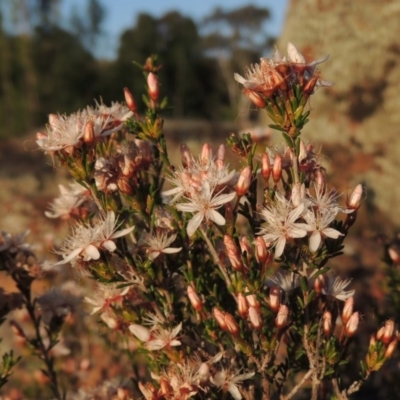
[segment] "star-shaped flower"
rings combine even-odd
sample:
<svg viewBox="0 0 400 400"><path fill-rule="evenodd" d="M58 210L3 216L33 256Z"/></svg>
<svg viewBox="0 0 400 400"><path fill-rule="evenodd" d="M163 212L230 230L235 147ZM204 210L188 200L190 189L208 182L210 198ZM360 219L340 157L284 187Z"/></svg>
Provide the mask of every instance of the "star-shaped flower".
<svg viewBox="0 0 400 400"><path fill-rule="evenodd" d="M204 219L208 221L210 220L221 226L225 224L226 220L221 214L215 211L223 205L233 200L236 196L236 192L233 192L225 194L214 194L213 191L208 182L204 182L201 193L190 198L187 198L188 202L176 204L176 208L181 211L194 213L194 215L187 225L187 232L189 236L193 235Z"/></svg>

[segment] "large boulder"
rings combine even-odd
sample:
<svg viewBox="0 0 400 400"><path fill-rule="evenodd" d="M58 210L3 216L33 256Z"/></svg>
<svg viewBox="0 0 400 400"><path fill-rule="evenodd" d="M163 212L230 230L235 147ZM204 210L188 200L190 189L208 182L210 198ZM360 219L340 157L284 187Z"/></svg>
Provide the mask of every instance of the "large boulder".
<svg viewBox="0 0 400 400"><path fill-rule="evenodd" d="M282 54L290 40L308 60L318 59L329 52L330 60L320 66L323 79L333 81L334 87L320 89L311 99L310 106L313 110L311 120L305 130L304 138L316 144L323 144L322 154L328 154L332 175L343 179L340 186L349 188L360 182L366 184L369 200L373 198L374 204L388 216L394 225L400 225L400 212L397 207L400 201L400 186L399 182L400 164L400 23L400 2L367 0L361 1L335 0L310 0L300 1L292 0L289 5L285 27L277 45Z"/></svg>

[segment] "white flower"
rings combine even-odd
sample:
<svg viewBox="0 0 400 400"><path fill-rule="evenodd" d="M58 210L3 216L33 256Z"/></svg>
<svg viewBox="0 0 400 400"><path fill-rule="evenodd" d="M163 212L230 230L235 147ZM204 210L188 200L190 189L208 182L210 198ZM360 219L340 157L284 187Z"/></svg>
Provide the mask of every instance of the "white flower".
<svg viewBox="0 0 400 400"><path fill-rule="evenodd" d="M219 208L223 205L233 200L236 196L236 192L225 194L220 194L214 195L209 183L208 182L204 182L201 194L195 196L191 198L187 198L188 203L184 203L176 204L176 208L181 211L194 213L194 215L188 224L187 228L187 232L189 236L193 235L204 219L213 221L218 225L224 225L226 221L224 217L215 210Z"/></svg>
<svg viewBox="0 0 400 400"><path fill-rule="evenodd" d="M172 254L180 252L182 249L182 247L176 248L168 246L175 241L177 235L173 234L169 236L165 234L157 232L155 236L146 233L145 237L141 240L146 244L148 255L150 260L153 260L158 257L161 253L168 254Z"/></svg>
<svg viewBox="0 0 400 400"><path fill-rule="evenodd" d="M66 147L76 146L84 135L84 131L87 119L86 113L79 110L78 112L70 115L55 115L53 114L49 116L49 124L47 130L46 135L41 135L36 142L43 150L50 151L55 151L60 150Z"/></svg>
<svg viewBox="0 0 400 400"><path fill-rule="evenodd" d="M297 207L292 209L292 204L286 200L283 196L276 192L276 199L275 203L263 209L261 213L262 218L267 222L261 229L259 233L268 244L275 246L275 258L279 258L283 254L287 239L294 238L301 238L307 235L308 226L303 223L297 223L295 222L302 214L304 210L304 203L299 204Z"/></svg>
<svg viewBox="0 0 400 400"><path fill-rule="evenodd" d="M150 330L141 325L135 324L131 324L128 329L141 341L145 342L144 347L150 351L154 351L163 349L165 347L172 347L181 345L180 341L176 339L177 335L181 331L182 327L182 323L181 323L172 329L165 329L159 326L155 327Z"/></svg>
<svg viewBox="0 0 400 400"><path fill-rule="evenodd" d="M335 277L329 276L324 285L322 289L322 293L326 295L334 297L339 300L344 301L348 298L353 296L356 290L345 290L350 283L351 283L351 279L344 279L344 280L339 277Z"/></svg>
<svg viewBox="0 0 400 400"><path fill-rule="evenodd" d="M300 285L300 278L298 274L284 270L280 270L273 276L269 277L267 281L266 280L266 285L269 287L277 286L285 292L288 293Z"/></svg>
<svg viewBox="0 0 400 400"><path fill-rule="evenodd" d="M96 288L92 291L93 295L92 297L85 296L84 301L94 306L91 313L92 315L100 311L105 311L111 307L117 305L121 306L124 297L128 294L130 287L122 288L117 288L116 285L108 285L99 283Z"/></svg>
<svg viewBox="0 0 400 400"><path fill-rule="evenodd" d="M221 388L224 391L229 391L232 396L235 400L241 400L242 396L239 390L238 385L244 380L252 378L256 374L253 372L237 375L224 369L215 374L214 376L210 378L211 382L216 386Z"/></svg>
<svg viewBox="0 0 400 400"><path fill-rule="evenodd" d="M73 210L78 208L86 199L85 195L84 195L87 189L77 183L72 183L68 189L63 185L59 185L60 196L54 200L50 205L50 211L45 211L45 215L49 218L68 218Z"/></svg>
<svg viewBox="0 0 400 400"><path fill-rule="evenodd" d="M331 211L323 213L310 211L306 212L303 216L309 226L308 231L312 233L309 237L309 247L311 252L317 251L322 241L322 237L328 237L336 240L339 236L343 236L343 234L337 230L329 227L330 223L334 220L337 214L338 209L331 209Z"/></svg>
<svg viewBox="0 0 400 400"><path fill-rule="evenodd" d="M118 231L117 230L120 225L117 225L114 212L112 211L107 213L106 217L100 218L94 226L84 225L86 224L79 225L79 224L74 227L72 235L66 239L61 250L55 252L61 255L65 258L54 265L64 264L73 260L78 257L83 259L83 261L98 260L100 257L99 249L104 249L110 252L115 251L116 247L114 239L121 237L131 232L135 227L131 227Z"/></svg>

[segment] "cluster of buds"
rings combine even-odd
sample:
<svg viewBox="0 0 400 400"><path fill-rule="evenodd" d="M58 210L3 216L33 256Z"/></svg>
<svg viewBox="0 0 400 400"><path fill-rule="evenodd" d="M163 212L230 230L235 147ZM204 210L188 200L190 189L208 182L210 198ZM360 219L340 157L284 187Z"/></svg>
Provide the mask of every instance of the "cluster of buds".
<svg viewBox="0 0 400 400"><path fill-rule="evenodd" d="M317 65L327 60L328 56L312 62L307 63L305 59L293 44L289 43L287 50L288 56L283 58L277 50L273 58L262 58L259 64L252 65L245 70L245 77L238 74L234 75L235 80L242 84L244 88L243 91L256 106L260 108L265 108L274 122L285 128L289 134L294 136L298 132L294 123L303 121L299 120L303 112L304 107L309 97L313 93L315 86L331 86L331 83L321 80L319 72L316 69Z"/></svg>
<svg viewBox="0 0 400 400"><path fill-rule="evenodd" d="M147 171L153 159L152 148L150 142L136 139L119 148L116 152L113 157L109 158L101 157L97 158L95 165L94 176L97 189L104 192L112 192L118 190L125 194L132 195L139 184L135 184L140 178L141 171Z"/></svg>
<svg viewBox="0 0 400 400"><path fill-rule="evenodd" d="M392 356L397 347L399 339L399 333L396 328L394 321L390 319L386 321L384 325L376 332L378 333L372 335L370 339L368 351L365 362L368 371L376 371L380 369L384 362Z"/></svg>

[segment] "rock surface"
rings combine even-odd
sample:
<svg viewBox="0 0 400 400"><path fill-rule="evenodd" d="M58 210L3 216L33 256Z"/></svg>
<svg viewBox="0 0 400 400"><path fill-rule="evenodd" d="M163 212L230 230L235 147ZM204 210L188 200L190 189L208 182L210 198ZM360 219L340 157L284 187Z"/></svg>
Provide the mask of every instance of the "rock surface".
<svg viewBox="0 0 400 400"><path fill-rule="evenodd" d="M395 226L400 226L400 213L396 210L400 197L400 187L397 183L400 169L400 44L398 39L400 32L400 1L361 1L335 0L292 0L289 5L285 27L277 45L283 54L289 40L300 50L307 60L313 60L330 53L330 59L320 66L323 79L336 82L332 88L318 90L311 99L312 117L304 133L305 139L317 144L325 143L322 153L326 154L327 147L330 154L329 166L333 172L343 171L343 159L347 163L345 177L341 183L342 189L354 187L359 182L365 183L369 199L388 216Z"/></svg>

